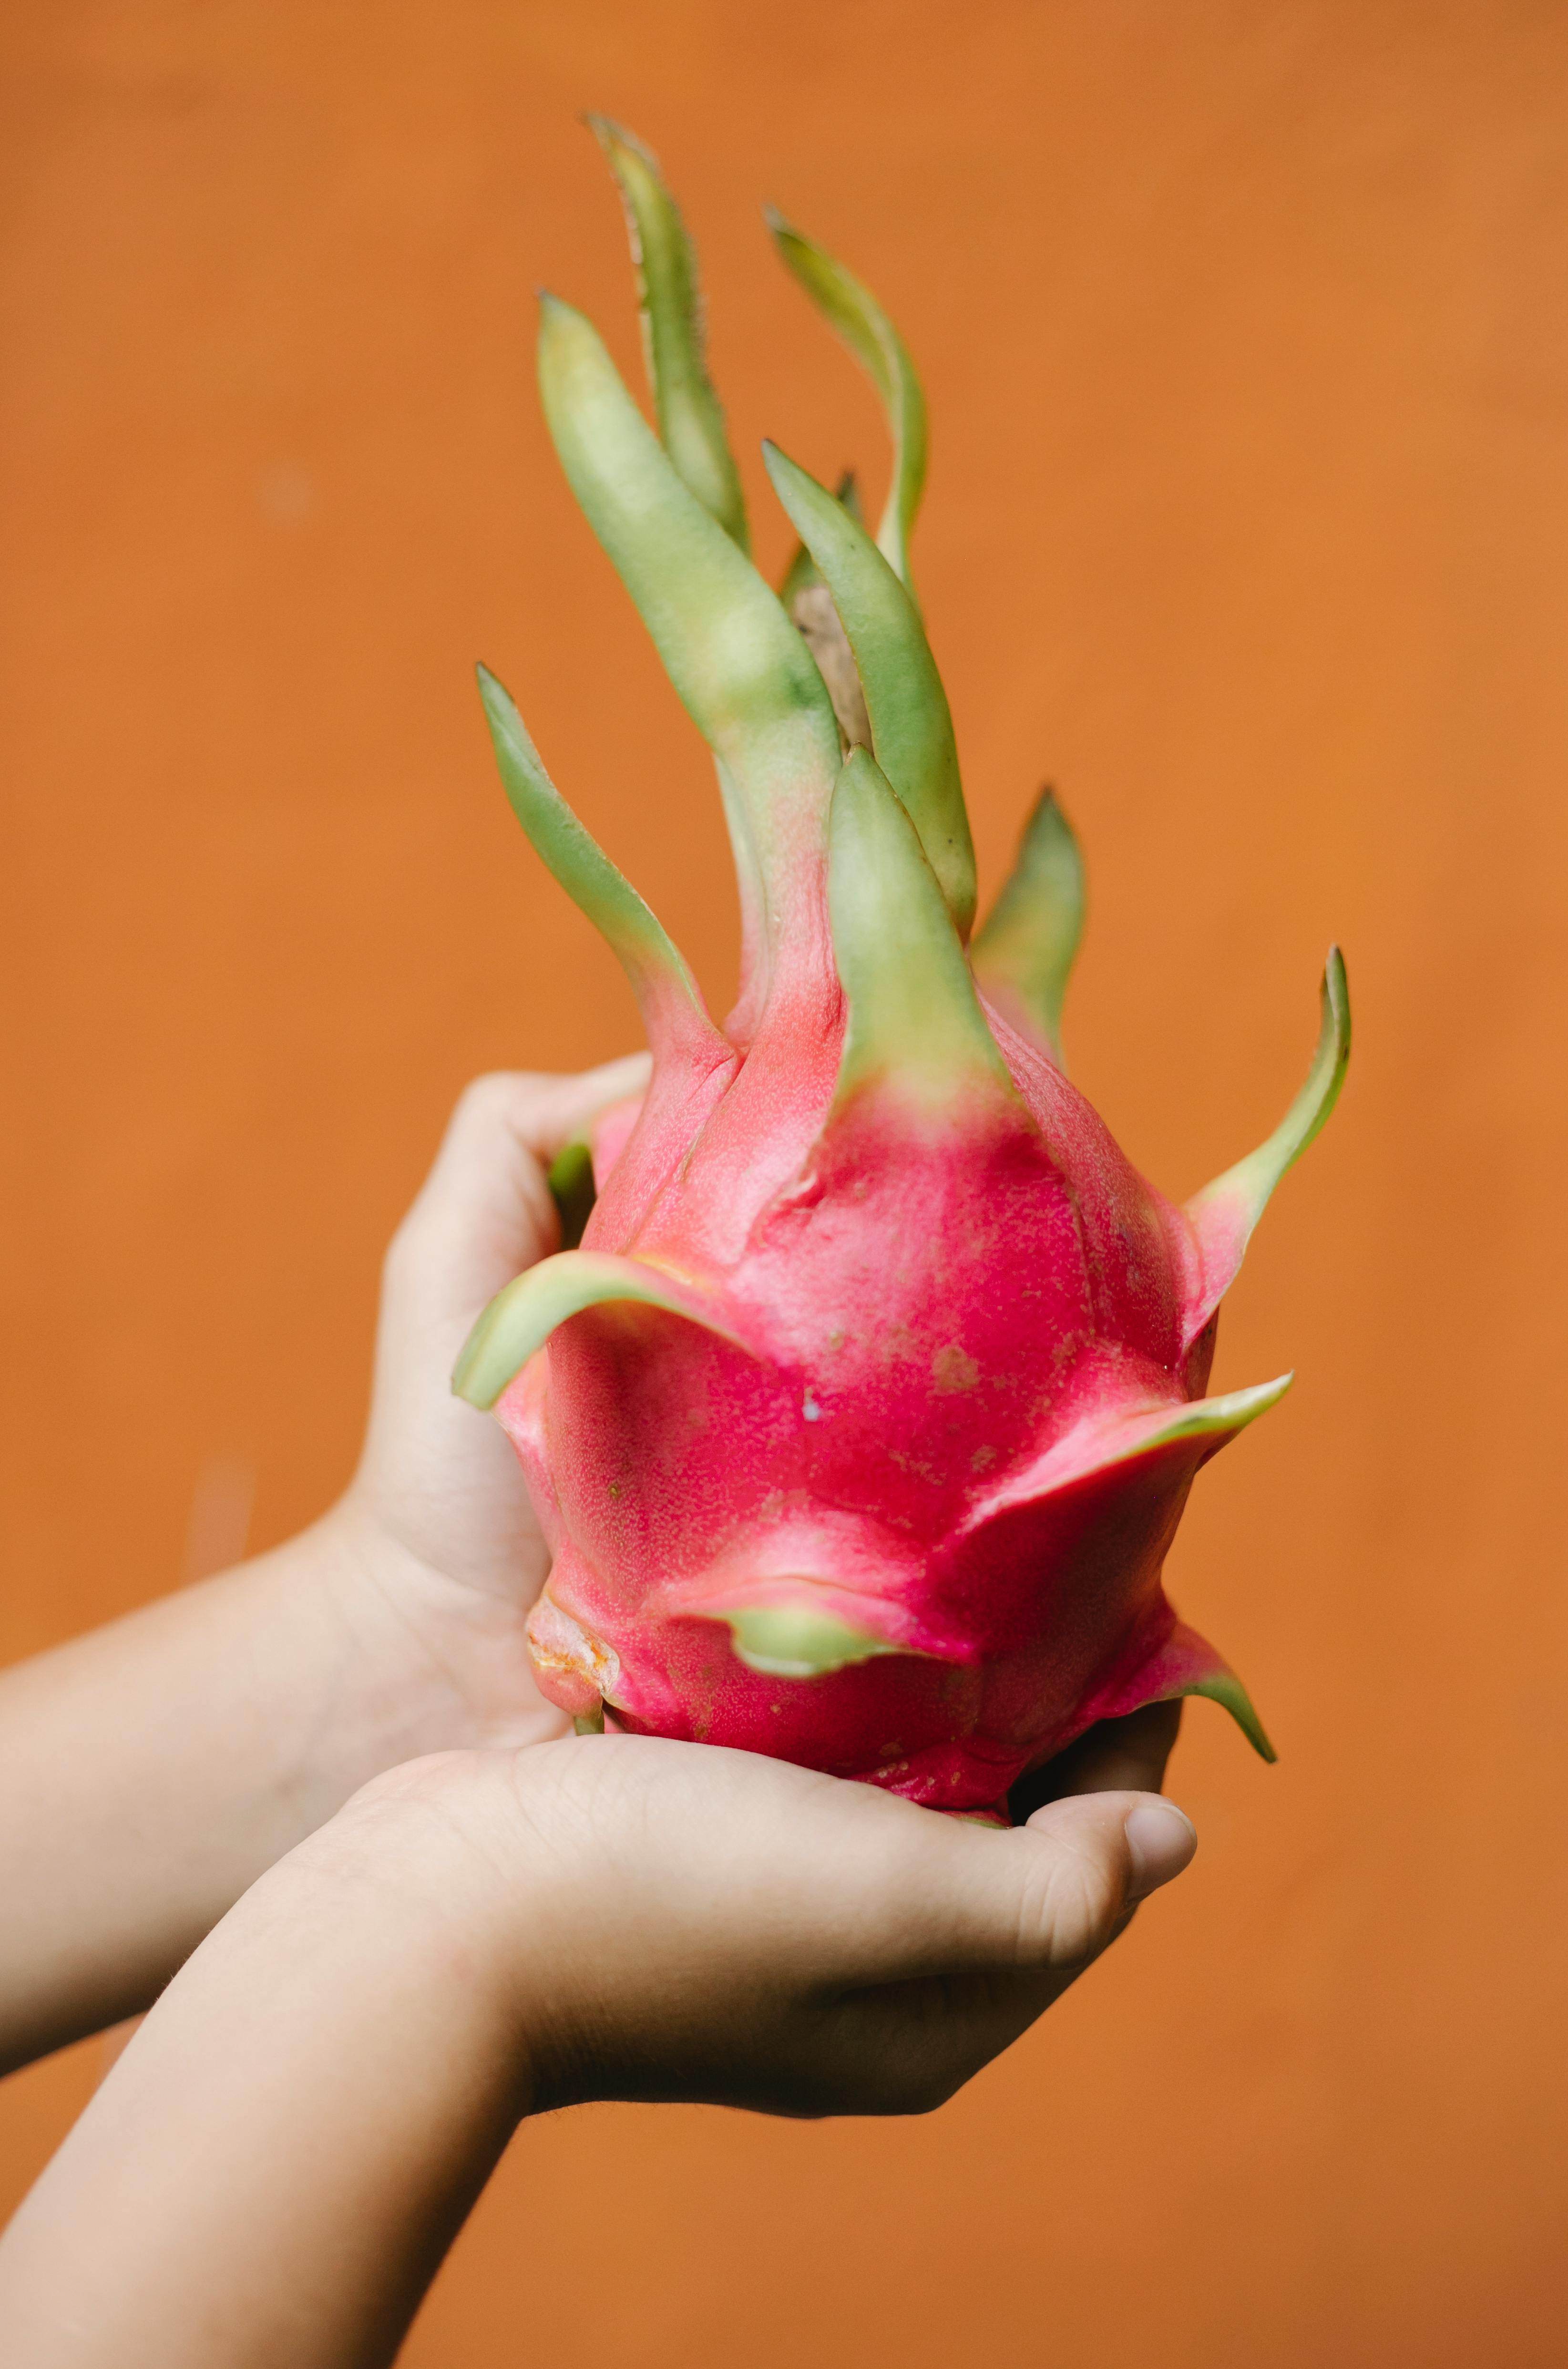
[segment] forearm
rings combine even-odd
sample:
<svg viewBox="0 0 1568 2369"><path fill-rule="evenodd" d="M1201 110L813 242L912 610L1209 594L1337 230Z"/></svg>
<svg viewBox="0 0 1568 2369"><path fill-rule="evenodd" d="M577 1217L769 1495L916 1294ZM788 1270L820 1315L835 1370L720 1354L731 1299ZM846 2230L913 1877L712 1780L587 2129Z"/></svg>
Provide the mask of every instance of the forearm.
<svg viewBox="0 0 1568 2369"><path fill-rule="evenodd" d="M495 1871L469 1859L448 1825L391 1803L383 1842L375 1803L361 1804L263 1878L177 1976L0 2243L0 2357L29 2369L357 2369L390 2361L439 2261L528 2101L528 2081L511 1984L496 1938Z"/></svg>
<svg viewBox="0 0 1568 2369"><path fill-rule="evenodd" d="M619 1735L425 1758L378 1781L260 1880L177 1975L0 2243L0 2359L24 2369L363 2369L390 2361L445 2248L521 2113L600 2098L682 2099L795 2114L908 2112L937 2106L1056 1999L1147 1896L1192 1857L1190 1825L1160 1797L1136 1790L1062 1798L1009 1833L943 1818L882 1792L752 1755Z"/></svg>
<svg viewBox="0 0 1568 2369"><path fill-rule="evenodd" d="M418 1632L417 1606L377 1580L349 1524L331 1516L283 1548L2 1675L0 1686L0 2068L8 2067L144 2008L201 1938L263 1870L327 1818L368 1779L402 1759L461 1740L470 1707Z"/></svg>
<svg viewBox="0 0 1568 2369"><path fill-rule="evenodd" d="M642 1091L648 1065L638 1056L577 1079L499 1075L477 1082L463 1097L434 1170L391 1246L385 1266L372 1422L356 1481L326 1521L275 1553L0 1677L0 2070L141 2008L247 1884L375 1774L414 1756L452 1747L536 1743L565 1724L533 1688L523 1624L549 1562L512 1451L499 1429L452 1398L446 1379L475 1313L510 1277L555 1247L559 1231L544 1169L608 1103Z"/></svg>

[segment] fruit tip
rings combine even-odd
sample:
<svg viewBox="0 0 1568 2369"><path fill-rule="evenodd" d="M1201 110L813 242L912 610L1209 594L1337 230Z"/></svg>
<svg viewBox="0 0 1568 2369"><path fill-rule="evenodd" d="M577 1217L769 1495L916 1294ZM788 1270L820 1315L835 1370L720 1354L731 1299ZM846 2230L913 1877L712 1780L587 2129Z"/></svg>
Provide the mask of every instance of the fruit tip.
<svg viewBox="0 0 1568 2369"><path fill-rule="evenodd" d="M653 153L638 136L617 120L600 110L585 109L579 120L593 134L607 154L617 145L636 155L645 163L657 169L657 160Z"/></svg>
<svg viewBox="0 0 1568 2369"><path fill-rule="evenodd" d="M807 474L772 438L763 437L761 448L764 466L775 488L784 499L785 486L802 480L813 484Z"/></svg>
<svg viewBox="0 0 1568 2369"><path fill-rule="evenodd" d="M1347 1051L1351 1026L1346 966L1339 944L1331 944L1326 958L1322 984L1322 993L1326 1006L1339 1025Z"/></svg>
<svg viewBox="0 0 1568 2369"><path fill-rule="evenodd" d="M482 702L487 712L514 710L514 704L502 679L482 660L476 660L475 665L476 681Z"/></svg>

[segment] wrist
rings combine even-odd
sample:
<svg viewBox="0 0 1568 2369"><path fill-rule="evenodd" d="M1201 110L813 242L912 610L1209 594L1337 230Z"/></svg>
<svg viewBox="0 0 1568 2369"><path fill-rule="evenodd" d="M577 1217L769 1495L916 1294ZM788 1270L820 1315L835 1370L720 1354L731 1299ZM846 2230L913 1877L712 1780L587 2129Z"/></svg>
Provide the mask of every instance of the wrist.
<svg viewBox="0 0 1568 2369"><path fill-rule="evenodd" d="M433 1753L394 1768L366 1785L283 1866L321 1889L325 1913L349 1890L363 1895L382 1937L377 1949L411 1951L411 1981L442 2000L441 2014L470 2030L485 2082L509 2100L512 2122L598 2094L584 2084L574 2010L589 1974L581 1952L595 1951L592 1839L571 1817L557 1756L578 1748L563 1738L543 1751L456 1750Z"/></svg>
<svg viewBox="0 0 1568 2369"><path fill-rule="evenodd" d="M565 1718L538 1695L527 1646L526 1619L532 1590L491 1592L456 1579L408 1545L355 1486L319 1521L291 1545L327 1596L345 1640L345 1672L359 1699L358 1712L376 1738L376 1756L363 1778L429 1753L527 1745L563 1733Z"/></svg>
<svg viewBox="0 0 1568 2369"><path fill-rule="evenodd" d="M520 1977L531 1913L532 1872L517 1814L510 1754L449 1749L401 1763L372 1779L267 1875L233 1916L244 1920L253 1902L264 1925L272 1922L277 1899L288 1899L284 1917L328 1953L380 1969L376 1986L397 2020L429 2010L485 2069L485 2078L517 2099L520 2116L532 2098L532 1984Z"/></svg>
<svg viewBox="0 0 1568 2369"><path fill-rule="evenodd" d="M258 1880L177 1974L12 2226L0 2253L0 2351L83 2363L155 2363L167 2369L223 2361L364 2358L365 2332L401 2327L532 2096L525 2023L515 2011L501 1870L476 1845L467 1756L448 1756L371 1785Z"/></svg>
<svg viewBox="0 0 1568 2369"><path fill-rule="evenodd" d="M446 1750L399 1766L367 1785L295 1857L326 1873L329 1894L347 1883L385 1886L388 1916L428 1920L438 1949L460 1962L468 2012L490 2021L492 2050L520 2100L516 2114L553 2110L606 2094L599 2056L626 2004L626 1970L616 1972L620 1894L601 1818L619 1827L630 1804L598 1802L590 1748L567 1735L528 1750Z"/></svg>

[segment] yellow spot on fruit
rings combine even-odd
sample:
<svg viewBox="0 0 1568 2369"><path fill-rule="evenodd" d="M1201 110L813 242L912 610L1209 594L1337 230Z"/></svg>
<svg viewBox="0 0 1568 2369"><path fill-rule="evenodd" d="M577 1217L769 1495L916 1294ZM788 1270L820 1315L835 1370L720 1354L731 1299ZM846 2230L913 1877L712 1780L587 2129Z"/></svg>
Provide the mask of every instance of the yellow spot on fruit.
<svg viewBox="0 0 1568 2369"><path fill-rule="evenodd" d="M934 1352L932 1361L933 1384L937 1394L951 1394L973 1390L980 1377L978 1366L956 1344L950 1344Z"/></svg>

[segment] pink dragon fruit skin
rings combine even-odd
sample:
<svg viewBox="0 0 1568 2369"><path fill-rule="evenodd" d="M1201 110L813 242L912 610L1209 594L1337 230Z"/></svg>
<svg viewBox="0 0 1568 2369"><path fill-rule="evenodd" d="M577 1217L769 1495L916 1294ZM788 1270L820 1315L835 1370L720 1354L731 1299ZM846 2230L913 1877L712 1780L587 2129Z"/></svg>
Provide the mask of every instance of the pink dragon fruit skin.
<svg viewBox="0 0 1568 2369"><path fill-rule="evenodd" d="M1143 1182L1062 1070L1057 1030L1082 909L1076 843L1048 793L1035 810L1014 873L970 947L974 868L948 711L908 580L908 545L924 467L924 410L905 349L867 291L775 216L783 256L876 379L895 435L894 481L879 534L771 447L767 466L803 544L780 599L750 566L740 492L704 360L692 249L651 156L624 132L597 122L632 221L660 437L649 431L587 321L547 297L539 355L544 408L568 477L716 759L741 879L744 975L736 1011L719 1030L658 922L558 798L505 691L482 669L481 688L507 791L537 851L615 947L638 995L655 1059L647 1101L607 1116L594 1148L596 1199L580 1242L521 1275L479 1319L453 1386L496 1413L518 1449L555 1561L529 1633L543 1691L579 1720L771 1753L951 1810L983 1810L1094 1722L1185 1693L1212 1695L1273 1757L1241 1682L1165 1600L1161 1570L1196 1471L1289 1382L1206 1399L1217 1310L1272 1186L1329 1115L1349 1051L1343 965L1330 954L1318 1050L1304 1092L1270 1140L1182 1210Z"/></svg>

